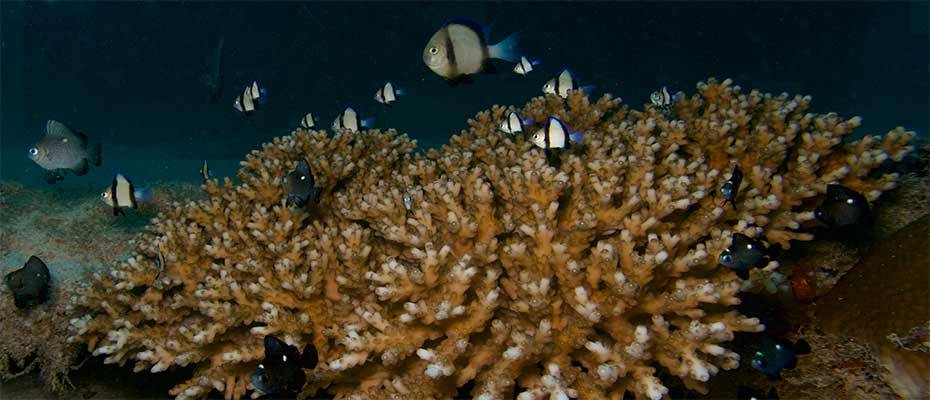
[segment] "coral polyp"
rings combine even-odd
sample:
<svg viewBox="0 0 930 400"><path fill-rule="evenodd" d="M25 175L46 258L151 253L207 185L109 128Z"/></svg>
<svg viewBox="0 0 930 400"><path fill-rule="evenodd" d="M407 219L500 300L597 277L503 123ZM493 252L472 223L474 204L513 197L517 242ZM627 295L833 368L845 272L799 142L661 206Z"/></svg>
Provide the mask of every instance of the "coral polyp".
<svg viewBox="0 0 930 400"><path fill-rule="evenodd" d="M326 390L340 398L447 398L471 382L473 398L619 397L628 392L639 398L659 399L669 392L656 371L663 368L690 389L706 392L706 382L721 369L737 368L740 356L725 347L737 332L758 332L764 328L760 321L733 310L749 283L716 262L736 232L786 248L794 241L814 239L799 228L813 220L812 210L834 182L861 192L870 202L895 185L896 174L870 174L887 159L899 160L909 149L911 134L898 129L883 136L844 142L861 120L808 113L809 97L744 92L729 80L700 82L695 95L681 96L668 113L650 108L636 112L608 95L592 101L578 90L565 99L552 95L533 99L522 108L496 106L468 121L469 127L440 149L416 153L416 143L395 131L327 132L297 130L249 154L239 170L239 183L208 181L208 199L174 206L154 219L135 253L78 294L71 336L113 363L133 362L138 372L194 365L194 376L170 391L179 398L204 397L212 388L238 399L251 390L249 376L263 358L262 338L270 333L299 348L312 343L321 361L308 375L303 396ZM540 122L553 115L584 134L583 144L548 155L524 138L495 131L512 110ZM319 204L308 209L288 207L280 179L305 158L323 195ZM738 196L726 207L718 189L737 164L745 174ZM160 251L168 262L156 281L156 258ZM779 266L774 260L752 274L766 274ZM530 136L540 127L526 126Z"/></svg>

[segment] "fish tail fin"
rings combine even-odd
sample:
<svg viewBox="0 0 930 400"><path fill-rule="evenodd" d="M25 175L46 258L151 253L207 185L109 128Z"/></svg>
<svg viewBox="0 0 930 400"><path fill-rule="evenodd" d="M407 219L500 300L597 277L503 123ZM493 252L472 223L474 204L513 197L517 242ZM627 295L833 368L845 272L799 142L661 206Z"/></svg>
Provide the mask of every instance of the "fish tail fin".
<svg viewBox="0 0 930 400"><path fill-rule="evenodd" d="M505 60L509 62L517 62L520 58L518 47L519 37L519 33L514 33L495 45L489 46L489 57Z"/></svg>
<svg viewBox="0 0 930 400"><path fill-rule="evenodd" d="M145 203L149 202L151 199L151 190L144 188L139 188L134 190L134 196L137 201Z"/></svg>
<svg viewBox="0 0 930 400"><path fill-rule="evenodd" d="M394 90L396 95L399 96L404 95L407 93L405 89L397 87L395 87Z"/></svg>
<svg viewBox="0 0 930 400"><path fill-rule="evenodd" d="M359 123L361 127L369 128L373 127L375 119L374 117L370 117L360 121L360 123Z"/></svg>
<svg viewBox="0 0 930 400"><path fill-rule="evenodd" d="M535 60L531 60L531 65L536 66L540 65L543 62L539 59L533 59Z"/></svg>
<svg viewBox="0 0 930 400"><path fill-rule="evenodd" d="M581 91L582 89L586 94L590 94L594 92L595 89L596 91L596 86L594 85L586 85L581 87Z"/></svg>
<svg viewBox="0 0 930 400"><path fill-rule="evenodd" d="M101 150L101 144L102 143L98 142L93 145L88 153L88 158L91 163L95 166L100 166L102 161Z"/></svg>
<svg viewBox="0 0 930 400"><path fill-rule="evenodd" d="M574 143L579 144L583 143L583 132L581 131L577 131L570 134L569 137L570 142Z"/></svg>
<svg viewBox="0 0 930 400"><path fill-rule="evenodd" d="M535 122L534 118L532 117L527 117L521 122L525 125L533 125Z"/></svg>

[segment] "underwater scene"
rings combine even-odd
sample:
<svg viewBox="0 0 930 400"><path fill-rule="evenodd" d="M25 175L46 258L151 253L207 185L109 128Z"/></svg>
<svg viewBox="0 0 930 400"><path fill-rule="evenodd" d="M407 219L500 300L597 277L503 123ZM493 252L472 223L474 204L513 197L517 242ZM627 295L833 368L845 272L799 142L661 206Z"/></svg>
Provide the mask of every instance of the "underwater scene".
<svg viewBox="0 0 930 400"><path fill-rule="evenodd" d="M0 6L0 382L0 399L780 399L930 399L930 10L927 2L213 2L145 1L123 2L1 1Z"/></svg>

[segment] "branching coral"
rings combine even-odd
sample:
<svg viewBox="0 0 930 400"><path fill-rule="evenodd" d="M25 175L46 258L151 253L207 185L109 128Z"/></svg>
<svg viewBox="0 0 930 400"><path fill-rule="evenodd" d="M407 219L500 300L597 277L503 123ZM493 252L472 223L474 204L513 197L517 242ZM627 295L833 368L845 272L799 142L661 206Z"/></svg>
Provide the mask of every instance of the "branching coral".
<svg viewBox="0 0 930 400"><path fill-rule="evenodd" d="M304 396L325 388L343 398L446 398L471 381L476 399L506 398L517 392L520 398L621 398L626 391L640 398L659 399L669 391L655 374L662 367L694 390L705 391L705 382L720 369L736 368L740 357L722 346L738 332L763 330L759 321L731 310L746 283L715 262L735 231L786 247L793 241L813 239L798 230L832 181L863 192L870 201L894 186L894 174L873 178L868 173L886 159L904 156L911 135L900 130L850 143L841 142L860 121L806 113L810 97L742 93L731 81L699 83L697 94L680 100L669 117L657 110L633 111L606 95L591 103L582 93L534 98L519 112L540 121L553 114L585 134L585 145L548 157L526 139L494 131L510 108L496 106L467 122L471 126L440 149L413 153L415 143L392 131L354 134L296 131L248 155L239 173L240 184L212 181L205 186L210 199L177 206L154 219L149 237L134 255L80 293L74 304L82 316L71 321L73 337L114 363L135 362L136 371L195 365L194 377L171 390L177 397L201 397L214 388L235 399L250 391L248 376L262 358L262 336L271 333L297 346L314 343L322 363L309 375ZM286 207L279 179L301 159L307 159L323 192L321 205L308 211ZM723 207L716 189L737 162L746 174L735 208ZM161 250L169 264L156 282L154 259Z"/></svg>

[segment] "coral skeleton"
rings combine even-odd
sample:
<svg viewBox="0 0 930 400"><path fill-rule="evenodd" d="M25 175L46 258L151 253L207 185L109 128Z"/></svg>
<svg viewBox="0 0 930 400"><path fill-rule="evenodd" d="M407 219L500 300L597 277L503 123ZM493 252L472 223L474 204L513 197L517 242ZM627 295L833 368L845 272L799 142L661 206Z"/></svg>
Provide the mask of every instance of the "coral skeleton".
<svg viewBox="0 0 930 400"><path fill-rule="evenodd" d="M308 374L302 397L327 391L339 398L449 398L470 382L474 399L622 398L624 393L655 400L668 396L669 389L656 373L662 368L692 390L706 393L708 380L720 370L738 367L740 356L725 347L737 332L760 332L763 324L732 309L750 284L716 262L736 232L788 249L792 241L814 239L799 228L814 223L812 210L825 195L827 183L839 183L862 193L871 201L895 186L896 174L870 174L886 160L901 160L913 135L899 128L883 136L844 142L861 119L808 113L810 97L745 92L728 80L699 82L696 95L681 96L667 115L649 106L643 111L633 110L607 95L593 101L577 90L564 99L553 95L534 98L522 108L495 106L468 121L469 127L440 149L418 152L414 141L394 131L335 132L297 130L250 153L241 164L238 185L228 179L204 184L208 199L176 205L154 218L135 253L83 288L74 304L71 337L112 363L133 363L135 371L157 371L193 365L193 377L170 390L178 398L200 398L215 389L236 400L252 392L250 376L263 357L262 338L270 333L295 346L315 345L322 362ZM553 115L585 134L583 144L548 155L525 138L495 131L510 110L540 122ZM306 159L323 194L320 204L305 210L287 206L280 178ZM746 174L733 206L724 206L718 189L737 163ZM158 251L168 262L156 280ZM778 262L752 275L772 273ZM530 136L542 127L527 127Z"/></svg>

